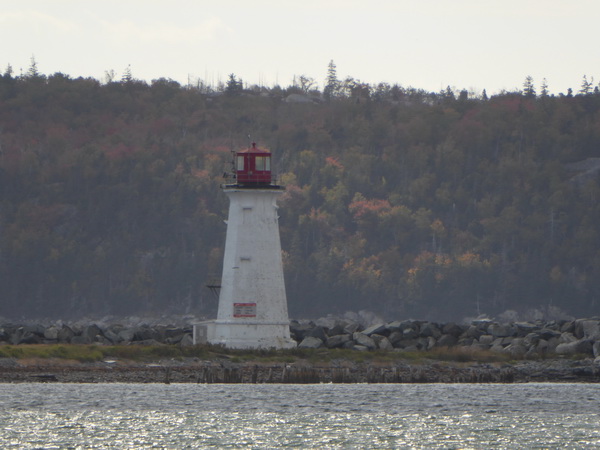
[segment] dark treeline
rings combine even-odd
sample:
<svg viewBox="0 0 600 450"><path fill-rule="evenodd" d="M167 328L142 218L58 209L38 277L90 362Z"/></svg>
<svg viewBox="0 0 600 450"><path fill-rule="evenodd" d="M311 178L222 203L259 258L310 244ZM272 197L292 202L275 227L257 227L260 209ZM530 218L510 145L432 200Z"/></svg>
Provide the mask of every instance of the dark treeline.
<svg viewBox="0 0 600 450"><path fill-rule="evenodd" d="M600 94L590 89L553 97L526 83L524 91L475 98L465 91L432 93L396 85L368 85L349 79L338 81L332 66L322 93L305 76L288 88L245 87L233 74L218 92L203 87L185 87L163 78L149 84L129 77L103 84L93 79L74 79L59 73L45 77L34 66L27 74L15 77L8 70L0 79L0 317L70 317L95 314L180 313L214 314L217 302L204 284L221 270L228 200L218 188L233 151L248 145L247 135L274 153L274 166L287 190L280 203L280 221L290 316L307 317L366 308L390 316L440 320L552 306L581 317L597 314L600 295L600 186Z"/></svg>

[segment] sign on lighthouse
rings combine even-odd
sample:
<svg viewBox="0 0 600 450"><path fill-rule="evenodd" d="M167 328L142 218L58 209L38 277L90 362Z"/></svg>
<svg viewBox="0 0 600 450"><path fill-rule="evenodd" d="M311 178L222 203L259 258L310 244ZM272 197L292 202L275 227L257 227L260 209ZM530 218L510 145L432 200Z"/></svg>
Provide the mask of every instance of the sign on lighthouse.
<svg viewBox="0 0 600 450"><path fill-rule="evenodd" d="M229 210L220 294L216 321L194 325L194 342L199 343L204 342L223 345L230 348L292 348L297 345L290 335L286 295L283 272L276 200L284 192L284 187L274 184L271 173L271 152L258 148L254 142L250 148L237 152L234 156L234 183L222 185L223 192L229 197Z"/></svg>

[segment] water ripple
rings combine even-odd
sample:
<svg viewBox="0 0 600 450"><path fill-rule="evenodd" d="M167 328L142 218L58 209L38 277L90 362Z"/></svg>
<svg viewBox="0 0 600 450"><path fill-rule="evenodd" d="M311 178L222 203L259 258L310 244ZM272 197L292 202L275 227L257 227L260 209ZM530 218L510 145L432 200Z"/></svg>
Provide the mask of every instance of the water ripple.
<svg viewBox="0 0 600 450"><path fill-rule="evenodd" d="M3 448L240 448L304 447L317 448L518 448L529 447L591 448L600 446L599 414L600 386L592 384L463 385L242 385L42 384L0 384L0 442Z"/></svg>

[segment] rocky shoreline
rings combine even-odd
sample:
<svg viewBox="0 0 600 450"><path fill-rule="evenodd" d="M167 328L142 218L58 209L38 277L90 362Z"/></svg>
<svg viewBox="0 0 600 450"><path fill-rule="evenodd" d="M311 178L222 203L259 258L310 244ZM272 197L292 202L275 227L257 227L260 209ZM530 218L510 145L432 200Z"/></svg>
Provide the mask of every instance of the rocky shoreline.
<svg viewBox="0 0 600 450"><path fill-rule="evenodd" d="M315 321L291 321L290 330L300 349L329 350L338 349L385 354L392 352L397 356L419 353L423 359L413 363L409 358L373 358L364 363L337 358L327 362L311 363L299 356L293 363L235 362L226 357L204 360L196 358L161 360L150 364L115 359L88 363L42 358L23 360L0 358L0 382L75 382L88 383L111 382L166 383L352 383L494 382L498 383L540 381L563 382L600 382L600 318L553 321L499 323L489 320L474 320L467 324L439 323L411 320L365 324L351 318L324 317ZM36 344L107 345L166 345L182 347L193 346L192 327L168 325L78 324L6 324L0 325L0 353L3 346L23 346ZM479 352L485 357L485 352L504 356L510 363L487 363L485 358L478 359ZM435 352L439 354L456 352L455 356L444 361L426 356Z"/></svg>
<svg viewBox="0 0 600 450"><path fill-rule="evenodd" d="M545 357L582 355L588 357L600 357L600 318L551 321L500 323L489 320L475 320L468 324L444 323L410 320L365 324L353 319L333 317L327 317L312 321L290 321L290 335L297 343L299 348L340 348L361 351L383 350L404 352L427 351L437 348L455 348L490 351L509 355L515 358L531 359ZM185 326L163 325L134 325L112 324L104 326L93 323L84 325L59 323L50 325L5 323L0 326L0 345L48 344L149 345L176 345L184 347L194 345L192 324Z"/></svg>

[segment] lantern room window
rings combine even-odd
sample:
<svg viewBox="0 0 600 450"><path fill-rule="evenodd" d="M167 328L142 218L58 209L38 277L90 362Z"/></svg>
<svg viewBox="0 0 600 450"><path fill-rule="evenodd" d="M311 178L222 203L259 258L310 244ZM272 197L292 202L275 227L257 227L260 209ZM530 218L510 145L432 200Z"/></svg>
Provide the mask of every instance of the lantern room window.
<svg viewBox="0 0 600 450"><path fill-rule="evenodd" d="M255 157L255 170L260 171L269 171L270 169L270 157L262 156L259 156Z"/></svg>
<svg viewBox="0 0 600 450"><path fill-rule="evenodd" d="M244 163L245 158L242 156L238 156L237 159L237 170L239 171L243 171L244 169L245 164Z"/></svg>

